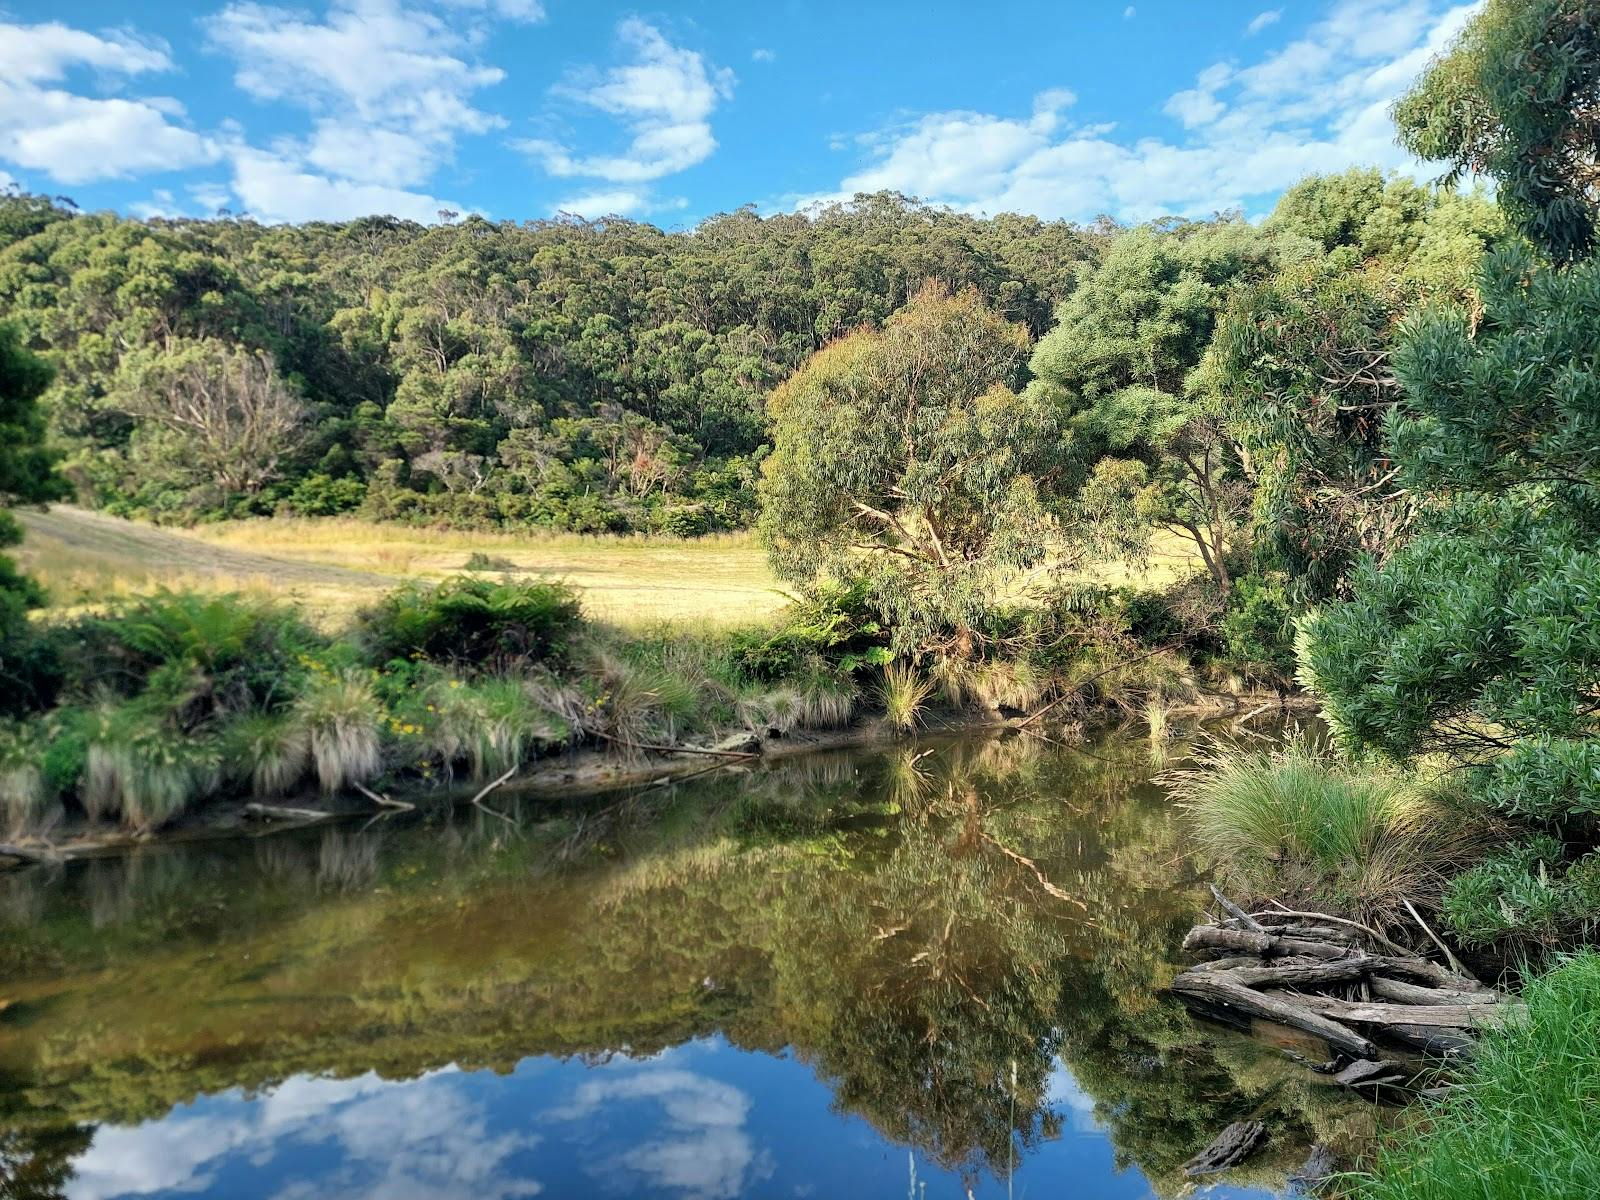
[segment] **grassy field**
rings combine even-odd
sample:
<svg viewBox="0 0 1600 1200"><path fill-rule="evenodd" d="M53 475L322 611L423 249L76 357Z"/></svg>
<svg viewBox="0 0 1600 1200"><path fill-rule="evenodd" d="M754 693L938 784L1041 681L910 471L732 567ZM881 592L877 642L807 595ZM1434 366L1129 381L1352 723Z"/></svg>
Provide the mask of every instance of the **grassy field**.
<svg viewBox="0 0 1600 1200"><path fill-rule="evenodd" d="M16 512L28 535L16 555L23 567L48 587L55 605L66 608L163 587L271 594L293 600L330 627L378 593L408 579L437 580L464 570L476 554L502 569L563 579L581 591L587 612L602 620L633 626L669 621L724 626L758 621L781 609L787 598L750 533L721 534L693 540L616 536L446 531L341 519L238 521L178 530L129 521L66 505ZM1112 563L1085 574L1100 583L1160 584L1191 568L1193 559L1177 541L1166 540L1143 573Z"/></svg>

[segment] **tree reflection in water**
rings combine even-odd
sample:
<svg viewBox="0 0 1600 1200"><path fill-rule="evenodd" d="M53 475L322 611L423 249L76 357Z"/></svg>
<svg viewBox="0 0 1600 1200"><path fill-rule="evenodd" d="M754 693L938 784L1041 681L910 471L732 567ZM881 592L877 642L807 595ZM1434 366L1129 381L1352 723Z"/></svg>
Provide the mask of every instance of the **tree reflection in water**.
<svg viewBox="0 0 1600 1200"><path fill-rule="evenodd" d="M1138 1166L1163 1195L1183 1187L1178 1165L1229 1121L1246 1114L1269 1118L1275 1134L1247 1180L1278 1184L1311 1140L1359 1137L1366 1115L1253 1040L1199 1027L1160 995L1182 932L1201 903L1175 815L1150 783L1147 745L1114 737L1082 751L1017 737L949 741L803 759L622 798L584 815L522 810L514 828L476 813L276 836L249 843L166 849L0 879L0 984L9 1000L0 1041L0 1196L55 1196L95 1125L157 1119L178 1103L231 1088L264 1089L296 1075L408 1079L450 1064L506 1071L533 1055L602 1061L618 1051L644 1055L716 1032L744 1051L792 1051L829 1085L834 1106L972 1183L1023 1164L1045 1144L1090 1118L1107 1129L1121 1166Z"/></svg>

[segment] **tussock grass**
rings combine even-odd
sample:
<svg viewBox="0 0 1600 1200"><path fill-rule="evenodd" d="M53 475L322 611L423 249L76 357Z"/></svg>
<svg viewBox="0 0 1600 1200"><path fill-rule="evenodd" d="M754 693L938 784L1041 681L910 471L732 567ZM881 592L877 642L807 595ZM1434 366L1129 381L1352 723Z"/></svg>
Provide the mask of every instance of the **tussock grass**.
<svg viewBox="0 0 1600 1200"><path fill-rule="evenodd" d="M0 827L10 836L15 837L39 829L58 808L57 792L44 771L42 738L36 728L18 724L0 725Z"/></svg>
<svg viewBox="0 0 1600 1200"><path fill-rule="evenodd" d="M223 760L234 777L249 784L252 794L259 798L280 796L288 792L305 776L310 764L311 739L307 726L296 713L253 713L234 718L222 732Z"/></svg>
<svg viewBox="0 0 1600 1200"><path fill-rule="evenodd" d="M885 665L879 687L879 699L888 723L899 732L910 733L919 724L923 707L936 688L934 681L919 676L910 665L896 663Z"/></svg>
<svg viewBox="0 0 1600 1200"><path fill-rule="evenodd" d="M1199 752L1197 766L1163 776L1188 815L1201 851L1230 887L1256 897L1286 898L1379 924L1395 924L1403 913L1402 898L1436 899L1449 873L1481 852L1486 834L1484 824L1440 782L1346 764L1298 737L1285 747L1265 750L1214 746Z"/></svg>
<svg viewBox="0 0 1600 1200"><path fill-rule="evenodd" d="M1464 1072L1448 1095L1386 1141L1377 1159L1373 1175L1357 1184L1355 1196L1366 1200L1590 1200L1600 1185L1600 954L1590 951L1569 958L1525 989L1526 1017L1485 1033Z"/></svg>
<svg viewBox="0 0 1600 1200"><path fill-rule="evenodd" d="M167 725L158 715L139 706L128 705L102 711L88 747L80 795L84 809L93 820L118 815L130 828L152 830L179 816L192 802L216 790L221 779L221 754L212 738L183 734Z"/></svg>
<svg viewBox="0 0 1600 1200"><path fill-rule="evenodd" d="M450 679L429 690L428 748L449 766L464 760L474 780L489 779L526 760L539 745L559 741L566 735L566 724L546 707L526 681L515 678L490 678L472 682Z"/></svg>
<svg viewBox="0 0 1600 1200"><path fill-rule="evenodd" d="M295 702L294 712L305 731L315 772L324 792L332 795L354 782L366 782L382 770L381 732L386 710L375 693L370 677L361 671L316 672L306 690Z"/></svg>

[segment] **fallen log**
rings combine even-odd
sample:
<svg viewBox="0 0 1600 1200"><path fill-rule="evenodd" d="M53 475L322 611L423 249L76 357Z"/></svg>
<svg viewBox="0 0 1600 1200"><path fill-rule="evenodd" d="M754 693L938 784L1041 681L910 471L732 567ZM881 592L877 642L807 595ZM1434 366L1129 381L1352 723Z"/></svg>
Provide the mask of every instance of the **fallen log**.
<svg viewBox="0 0 1600 1200"><path fill-rule="evenodd" d="M1225 973L1185 972L1172 982L1171 990L1182 996L1193 997L1307 1032L1322 1038L1335 1050L1357 1058L1377 1058L1376 1045L1364 1036L1311 1008L1307 1004L1260 993L1227 978ZM1296 997L1296 1001L1304 1001L1321 998Z"/></svg>
<svg viewBox="0 0 1600 1200"><path fill-rule="evenodd" d="M276 820L305 822L332 819L336 814L322 810L263 804L258 802L252 802L245 805L244 811L247 816L260 820Z"/></svg>
<svg viewBox="0 0 1600 1200"><path fill-rule="evenodd" d="M34 847L19 845L12 843L0 843L0 855L17 859L29 863L57 863L63 861L64 855L54 847Z"/></svg>
<svg viewBox="0 0 1600 1200"><path fill-rule="evenodd" d="M1235 966L1219 971L1213 966L1208 973L1247 987L1258 988L1263 987L1294 988L1360 981L1366 973L1366 963L1358 957L1344 960L1308 965Z"/></svg>
<svg viewBox="0 0 1600 1200"><path fill-rule="evenodd" d="M1487 992L1504 997L1476 979L1456 974L1437 964L1421 958L1385 956L1370 956L1375 963L1380 964L1378 969L1424 981L1439 987L1469 992Z"/></svg>
<svg viewBox="0 0 1600 1200"><path fill-rule="evenodd" d="M1498 1023L1511 1011L1522 1007L1515 1003L1488 1005L1481 1004L1423 1005L1354 1002L1316 995L1305 995L1297 998L1319 1015L1339 1021L1382 1026L1403 1025L1465 1029L1476 1028Z"/></svg>
<svg viewBox="0 0 1600 1200"><path fill-rule="evenodd" d="M1184 939L1183 946L1184 951L1215 950L1271 956L1302 955L1324 960L1331 960L1346 957L1352 953L1351 947L1336 944L1239 929L1229 929L1206 925L1194 927Z"/></svg>
<svg viewBox="0 0 1600 1200"><path fill-rule="evenodd" d="M1354 1061L1333 1075L1333 1079L1340 1084L1354 1089L1398 1082L1406 1075L1403 1065L1395 1060L1363 1060Z"/></svg>
<svg viewBox="0 0 1600 1200"><path fill-rule="evenodd" d="M1374 975L1371 981L1372 991L1381 998L1403 1004L1424 1006L1462 1004L1493 1005L1503 999L1497 993L1485 990L1469 990L1427 987Z"/></svg>
<svg viewBox="0 0 1600 1200"><path fill-rule="evenodd" d="M1385 1036L1427 1056L1448 1060L1460 1059L1470 1056L1477 1046L1473 1038L1465 1029L1428 1027L1401 1023L1385 1027Z"/></svg>
<svg viewBox="0 0 1600 1200"><path fill-rule="evenodd" d="M1251 1154L1265 1137L1265 1125L1259 1121L1241 1121L1230 1124L1207 1146L1182 1165L1186 1175L1193 1177L1218 1172L1238 1164Z"/></svg>

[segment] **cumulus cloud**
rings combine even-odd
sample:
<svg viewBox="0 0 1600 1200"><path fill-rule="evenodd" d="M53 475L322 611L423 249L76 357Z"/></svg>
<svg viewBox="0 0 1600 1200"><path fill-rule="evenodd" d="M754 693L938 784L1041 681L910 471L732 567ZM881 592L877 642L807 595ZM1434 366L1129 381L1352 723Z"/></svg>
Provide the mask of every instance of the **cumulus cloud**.
<svg viewBox="0 0 1600 1200"><path fill-rule="evenodd" d="M672 1191L699 1200L733 1200L773 1173L774 1165L769 1152L758 1150L744 1127L752 1105L748 1095L731 1085L684 1069L656 1066L640 1070L626 1068L583 1082L568 1103L545 1112L552 1121L591 1121L608 1106L643 1101L658 1105L662 1116L649 1136L632 1138L626 1150L603 1158L596 1171L609 1177L617 1192L636 1194L644 1184L652 1192Z"/></svg>
<svg viewBox="0 0 1600 1200"><path fill-rule="evenodd" d="M309 170L294 158L241 145L231 149L232 191L250 214L265 222L298 222L312 220L345 220L380 213L419 222L436 222L441 211L462 211L462 204L413 190L322 175Z"/></svg>
<svg viewBox="0 0 1600 1200"><path fill-rule="evenodd" d="M799 201L846 199L855 192L891 188L974 212L1019 211L1083 221L1103 212L1130 221L1173 214L1200 218L1222 209L1257 205L1309 172L1335 171L1357 163L1404 170L1418 169L1396 145L1388 111L1393 99L1458 32L1477 5L1449 5L1439 0L1338 0L1325 17L1292 43L1247 64L1216 63L1199 73L1193 86L1170 96L1164 111L1183 127L1183 137L1117 140L1110 129L1067 125L1054 101L1042 96L1027 119L971 112L934 113L863 139L871 162L844 179L835 193Z"/></svg>
<svg viewBox="0 0 1600 1200"><path fill-rule="evenodd" d="M567 196L550 207L550 216L566 214L593 220L609 216L631 216L654 206L648 191L636 189L599 189Z"/></svg>
<svg viewBox="0 0 1600 1200"><path fill-rule="evenodd" d="M503 80L504 71L468 60L468 38L434 13L392 0L342 0L320 22L298 12L251 3L233 3L205 22L210 43L235 59L235 83L255 99L303 107L313 115L313 127L301 150L306 163L327 174L354 182L394 188L421 184L452 156L457 138L504 127L504 119L473 104L474 94ZM469 7L504 11L481 0Z"/></svg>
<svg viewBox="0 0 1600 1200"><path fill-rule="evenodd" d="M165 46L120 32L90 33L55 22L31 25L0 22L0 158L22 167L42 171L60 183L75 184L185 168L216 160L217 144L183 125L184 108L169 97L88 96L63 86L75 73L91 72L99 82L117 84L142 75L169 71L173 66Z"/></svg>
<svg viewBox="0 0 1600 1200"><path fill-rule="evenodd" d="M584 71L555 87L554 96L615 119L629 135L628 145L618 153L584 155L550 139L522 139L513 144L536 160L548 174L562 178L589 178L612 184L640 185L675 174L706 160L718 146L709 120L720 103L731 98L735 77L729 69L715 67L701 53L673 45L656 27L632 17L619 24L618 34L632 61L604 72ZM620 196L622 191L600 191L599 196ZM644 194L634 188L628 193L639 197L642 207Z"/></svg>
<svg viewBox="0 0 1600 1200"><path fill-rule="evenodd" d="M87 1151L76 1162L68 1193L73 1200L102 1200L132 1194L203 1192L226 1166L243 1160L258 1168L274 1161L287 1146L328 1145L336 1154L336 1166L314 1180L297 1178L292 1153L286 1160L277 1200L387 1200L428 1197L438 1200L519 1200L539 1194L542 1185L513 1171L508 1160L537 1144L536 1136L490 1132L484 1106L463 1087L464 1077L452 1069L402 1083L388 1083L371 1074L348 1080L294 1077L254 1102L236 1099L203 1115L178 1111L164 1119L136 1126L101 1126Z"/></svg>

